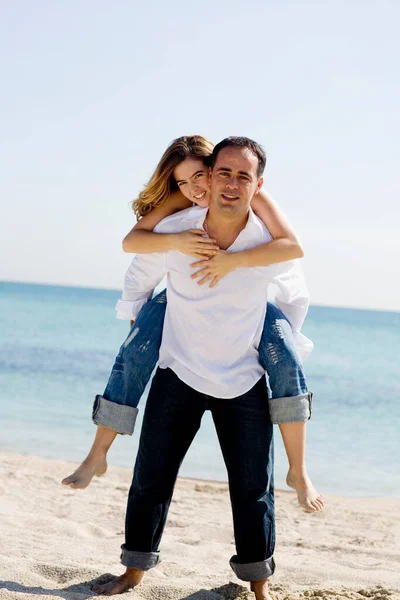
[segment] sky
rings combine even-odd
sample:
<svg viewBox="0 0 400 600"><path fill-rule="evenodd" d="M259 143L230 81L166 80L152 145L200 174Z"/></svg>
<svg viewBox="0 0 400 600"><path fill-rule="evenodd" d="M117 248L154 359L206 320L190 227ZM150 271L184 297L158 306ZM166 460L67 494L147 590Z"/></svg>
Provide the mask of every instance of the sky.
<svg viewBox="0 0 400 600"><path fill-rule="evenodd" d="M400 98L399 39L400 3L393 1L330 0L318 1L219 0L151 2L90 0L65 2L18 0L0 2L0 208L0 280L7 280L120 289L131 257L121 252L121 240L136 222L130 205L151 174L168 142L181 135L199 133L216 142L229 135L246 135L260 142L267 151L265 186L290 219L305 249L302 261L313 304L393 310L400 310L399 256L400 192Z"/></svg>

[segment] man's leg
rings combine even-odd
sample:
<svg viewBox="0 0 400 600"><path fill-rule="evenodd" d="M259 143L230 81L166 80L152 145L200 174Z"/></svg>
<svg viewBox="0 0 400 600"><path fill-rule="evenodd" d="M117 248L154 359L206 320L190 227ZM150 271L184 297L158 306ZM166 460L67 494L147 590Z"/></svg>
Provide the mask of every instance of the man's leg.
<svg viewBox="0 0 400 600"><path fill-rule="evenodd" d="M139 582L144 572L159 563L159 547L179 467L200 425L204 409L204 398L185 384L169 369L158 369L154 378L145 409L141 435L132 484L130 489L126 516L125 543L122 547L121 563L127 567L125 574L104 585L94 585L93 590L100 594L110 595L120 593Z"/></svg>
<svg viewBox="0 0 400 600"><path fill-rule="evenodd" d="M273 557L275 542L274 490L273 485L273 438L272 425L269 415L265 377L263 377L248 393L233 399L211 399L212 414L227 469L232 507L236 548L237 554L230 560L231 567L240 579L252 582L252 589L259 600L268 598L267 579L273 574L275 567Z"/></svg>

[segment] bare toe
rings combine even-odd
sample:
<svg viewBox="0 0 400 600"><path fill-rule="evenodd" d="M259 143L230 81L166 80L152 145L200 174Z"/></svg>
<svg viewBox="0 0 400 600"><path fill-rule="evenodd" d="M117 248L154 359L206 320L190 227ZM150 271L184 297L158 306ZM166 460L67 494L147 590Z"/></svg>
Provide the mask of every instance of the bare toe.
<svg viewBox="0 0 400 600"><path fill-rule="evenodd" d="M93 585L92 589L96 594L109 596L123 593L139 584L143 576L143 572L132 569L128 569L126 573L118 577L113 577L107 582L105 582L106 575L99 578L98 583Z"/></svg>
<svg viewBox="0 0 400 600"><path fill-rule="evenodd" d="M77 480L71 476L62 481L62 484L71 488L77 489L83 486L80 486ZM86 485L82 487L87 487Z"/></svg>
<svg viewBox="0 0 400 600"><path fill-rule="evenodd" d="M324 505L324 501L320 495L315 489L310 479L306 473L299 476L296 476L293 472L289 471L286 481L288 486L296 490L299 504L305 511L309 513L322 511Z"/></svg>
<svg viewBox="0 0 400 600"><path fill-rule="evenodd" d="M95 593L99 593L103 588L111 582L118 578L117 577L111 574L107 573L99 577L96 581L91 587L91 590L95 592Z"/></svg>
<svg viewBox="0 0 400 600"><path fill-rule="evenodd" d="M322 497L321 496L317 496L314 500L314 503L318 505L321 509L324 507L324 501Z"/></svg>
<svg viewBox="0 0 400 600"><path fill-rule="evenodd" d="M71 482L69 485L70 488L75 489L83 489L88 486L81 486L77 483L75 482Z"/></svg>
<svg viewBox="0 0 400 600"><path fill-rule="evenodd" d="M68 477L62 480L62 484L74 489L84 488L88 486L92 478L91 475L80 468L75 473Z"/></svg>
<svg viewBox="0 0 400 600"><path fill-rule="evenodd" d="M85 489L89 484L94 476L103 476L107 469L107 463L105 457L102 455L95 455L85 459L75 472L66 478L62 480L62 484L70 487L73 489Z"/></svg>

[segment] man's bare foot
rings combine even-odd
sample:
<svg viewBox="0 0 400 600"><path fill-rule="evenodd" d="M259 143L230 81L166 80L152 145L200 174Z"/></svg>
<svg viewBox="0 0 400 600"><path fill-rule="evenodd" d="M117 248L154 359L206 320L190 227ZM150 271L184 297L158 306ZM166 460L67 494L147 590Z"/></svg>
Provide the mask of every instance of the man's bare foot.
<svg viewBox="0 0 400 600"><path fill-rule="evenodd" d="M286 481L287 485L296 490L299 504L306 512L317 512L322 510L324 506L324 501L322 497L313 486L311 481L307 474L296 475L295 473L289 470Z"/></svg>
<svg viewBox="0 0 400 600"><path fill-rule="evenodd" d="M139 584L143 578L144 572L133 568L127 568L125 573L121 576L115 577L105 583L96 583L92 586L92 590L99 595L104 595L109 596L123 593Z"/></svg>
<svg viewBox="0 0 400 600"><path fill-rule="evenodd" d="M269 594L268 580L261 580L263 581L251 582L250 584L250 588L252 592L254 592L256 600L272 600L271 596Z"/></svg>
<svg viewBox="0 0 400 600"><path fill-rule="evenodd" d="M90 483L94 475L95 476L103 476L107 469L107 462L104 454L96 454L92 456L89 454L88 456L74 473L62 480L62 484L70 487L74 489L82 489L87 487Z"/></svg>

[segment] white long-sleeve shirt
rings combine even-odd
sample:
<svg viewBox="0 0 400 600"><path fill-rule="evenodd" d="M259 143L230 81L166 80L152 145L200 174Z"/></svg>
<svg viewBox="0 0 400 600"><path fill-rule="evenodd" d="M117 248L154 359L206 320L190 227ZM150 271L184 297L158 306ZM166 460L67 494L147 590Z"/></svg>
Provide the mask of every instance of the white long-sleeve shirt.
<svg viewBox="0 0 400 600"><path fill-rule="evenodd" d="M177 251L136 255L126 274L122 299L117 302L117 317L121 319L134 320L142 307L151 297L154 289L163 278L167 276L167 306L160 352L159 368L171 368L181 380L198 391L214 397L231 398L241 395L251 389L264 373L258 359L258 348L265 318L268 284L273 283L278 286L275 302L291 323L300 355L305 358L312 349L312 343L299 332L308 309L308 292L298 261L290 261L262 267L238 268L227 275L213 288L198 285L197 280L191 279L193 258ZM175 233L189 229L202 229L208 208L193 207L176 213L160 222L154 231L160 233ZM237 252L272 241L272 237L262 222L250 209L248 223L227 251Z"/></svg>

